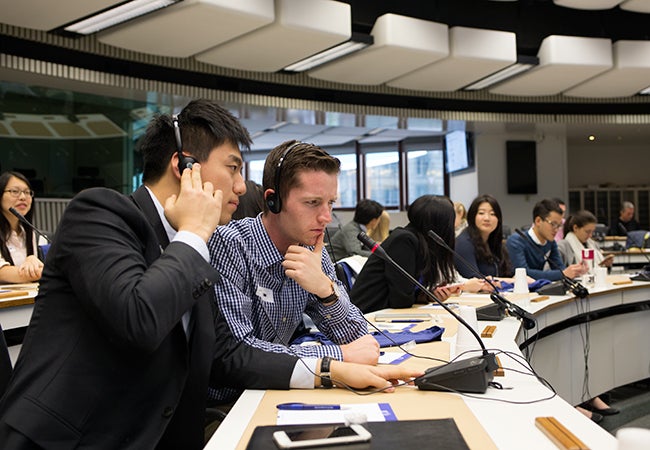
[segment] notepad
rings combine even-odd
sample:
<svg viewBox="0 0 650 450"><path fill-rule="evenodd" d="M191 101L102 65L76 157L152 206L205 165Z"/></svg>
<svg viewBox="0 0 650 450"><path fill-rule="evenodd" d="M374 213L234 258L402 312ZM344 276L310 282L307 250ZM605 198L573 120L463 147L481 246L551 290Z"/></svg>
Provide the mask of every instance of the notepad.
<svg viewBox="0 0 650 450"><path fill-rule="evenodd" d="M297 425L327 423L346 423L346 415L359 415L363 414L368 422L373 422L396 421L397 417L389 403L363 403L359 404L341 404L341 410L277 410L277 425Z"/></svg>

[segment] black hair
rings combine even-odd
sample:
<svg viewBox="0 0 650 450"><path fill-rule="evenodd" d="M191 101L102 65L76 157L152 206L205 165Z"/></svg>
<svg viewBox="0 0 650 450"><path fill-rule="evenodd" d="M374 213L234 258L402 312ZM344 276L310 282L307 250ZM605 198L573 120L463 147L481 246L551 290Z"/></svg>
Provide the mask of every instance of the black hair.
<svg viewBox="0 0 650 450"><path fill-rule="evenodd" d="M444 196L430 195L425 195L418 198L408 207L407 216L409 220L407 228L414 232L418 238L419 244L419 250L424 262L424 267L420 275L425 286L430 287L436 286L442 283L450 283L454 281L454 269L453 254L436 243L428 234L429 229L435 231L450 247L454 249L455 241L454 225L455 215L453 204L450 199Z"/></svg>
<svg viewBox="0 0 650 450"><path fill-rule="evenodd" d="M568 232L573 232L573 227L578 225L578 228L581 228L588 224L592 223L597 224L597 219L595 215L589 211L585 210L581 210L567 217L563 227L565 237L570 233Z"/></svg>
<svg viewBox="0 0 650 450"><path fill-rule="evenodd" d="M499 204L495 197L487 194L483 194L474 199L469 208L467 220L468 223L467 232L475 249L477 261L486 262L490 264L496 264L499 276L508 276L513 274L512 268L503 239L503 218L501 209ZM492 208L498 221L497 226L488 237L487 242L483 241L482 237L476 223L476 218L480 205L487 202Z"/></svg>
<svg viewBox="0 0 650 450"><path fill-rule="evenodd" d="M7 247L6 242L12 232L11 225L4 214L0 214L0 253L2 257L12 265L15 265ZM24 182L31 191L32 188L30 182L23 174L13 171L7 171L0 174L0 190L3 195L7 185L11 178L14 177ZM33 243L33 230L29 227L23 227L25 235L26 252L27 256L35 254L35 250ZM32 199L31 209L23 216L30 222L33 223L34 200Z"/></svg>
<svg viewBox="0 0 650 450"><path fill-rule="evenodd" d="M239 204L236 210L232 215L232 220L238 220L247 217L256 217L264 208L264 194L261 185L251 180L245 180L246 188L246 193L240 196L239 197Z"/></svg>
<svg viewBox="0 0 650 450"><path fill-rule="evenodd" d="M225 143L229 143L240 148L249 149L252 142L249 133L231 113L213 101L204 99L198 99L190 102L178 115L183 151L191 156L199 163L204 162L208 159L213 149ZM143 161L143 182L155 182L163 176L173 154L177 152L177 147L171 115L157 115L149 124L145 133L141 138L138 144L138 148L142 155Z"/></svg>
<svg viewBox="0 0 650 450"><path fill-rule="evenodd" d="M384 207L378 202L374 200L368 199L362 199L357 203L353 220L355 223L366 225L372 220L380 217L384 209Z"/></svg>
<svg viewBox="0 0 650 450"><path fill-rule="evenodd" d="M542 200L535 204L533 211L533 221L538 217L544 220L549 216L551 212L555 212L563 216L563 212L556 200L546 198Z"/></svg>

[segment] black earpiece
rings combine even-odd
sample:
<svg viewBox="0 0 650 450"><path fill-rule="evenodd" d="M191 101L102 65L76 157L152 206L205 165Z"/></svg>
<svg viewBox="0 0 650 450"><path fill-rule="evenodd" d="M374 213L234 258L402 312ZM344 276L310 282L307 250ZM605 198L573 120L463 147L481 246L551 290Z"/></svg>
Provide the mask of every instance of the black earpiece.
<svg viewBox="0 0 650 450"><path fill-rule="evenodd" d="M303 142L297 141L292 144L286 149L285 149L280 158L276 167L274 182L274 193L270 194L266 197L266 203L269 209L269 211L275 214L279 214L282 206L279 188L280 182L281 171L283 162L289 152L295 147Z"/></svg>
<svg viewBox="0 0 650 450"><path fill-rule="evenodd" d="M186 168L192 169L193 164L197 162L193 157L183 155L182 148L183 148L179 125L178 116L173 114L172 118L174 133L176 141L178 157L178 168L181 175Z"/></svg>

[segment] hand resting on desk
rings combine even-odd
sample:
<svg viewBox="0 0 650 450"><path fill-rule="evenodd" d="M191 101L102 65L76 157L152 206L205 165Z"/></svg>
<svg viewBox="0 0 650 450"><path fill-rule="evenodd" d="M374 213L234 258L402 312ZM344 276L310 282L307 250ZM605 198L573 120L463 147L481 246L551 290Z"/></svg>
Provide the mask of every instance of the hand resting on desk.
<svg viewBox="0 0 650 450"><path fill-rule="evenodd" d="M348 344L340 345L344 361L349 362L363 364L369 364L373 365L377 364L380 354L379 345L375 339L369 334L363 336Z"/></svg>
<svg viewBox="0 0 650 450"><path fill-rule="evenodd" d="M331 377L334 384L342 382L348 386L357 389L364 389L369 387L378 388L390 387L382 392L393 392L395 384L399 383L399 379L411 383L413 378L423 375L423 371L409 369L399 366L373 366L350 363L346 363L339 361L332 361L330 368Z"/></svg>

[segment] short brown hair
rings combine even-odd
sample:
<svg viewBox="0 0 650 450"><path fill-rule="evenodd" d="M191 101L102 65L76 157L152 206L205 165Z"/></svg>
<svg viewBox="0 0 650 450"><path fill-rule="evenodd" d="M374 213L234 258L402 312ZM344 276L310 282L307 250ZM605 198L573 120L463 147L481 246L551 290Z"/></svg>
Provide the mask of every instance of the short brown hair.
<svg viewBox="0 0 650 450"><path fill-rule="evenodd" d="M264 190L273 189L281 203L285 199L288 192L298 185L298 176L301 172L310 171L322 171L328 174L338 175L340 171L340 160L330 155L320 147L312 144L291 140L283 143L274 148L267 156L264 167L262 184ZM269 205L265 202L264 209L265 213L269 212Z"/></svg>

